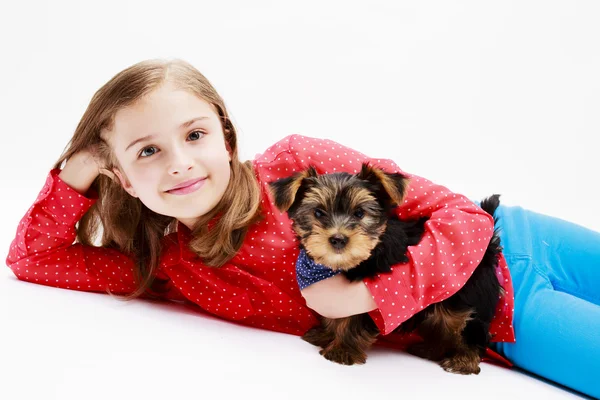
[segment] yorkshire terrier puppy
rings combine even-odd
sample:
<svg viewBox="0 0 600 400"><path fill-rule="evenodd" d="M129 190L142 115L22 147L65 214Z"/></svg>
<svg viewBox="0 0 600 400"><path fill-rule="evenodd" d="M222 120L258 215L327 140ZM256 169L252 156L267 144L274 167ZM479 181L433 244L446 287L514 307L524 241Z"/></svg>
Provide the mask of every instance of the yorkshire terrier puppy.
<svg viewBox="0 0 600 400"><path fill-rule="evenodd" d="M270 187L278 210L287 212L298 240L301 252L314 262L344 275L350 280L358 280L391 271L392 265L408 261L406 247L418 244L424 232L425 218L412 221L401 221L393 214L393 209L403 202L409 179L403 174L389 173L365 163L358 174L336 173L319 175L312 166L306 170L270 183ZM496 276L497 257L501 250L499 238L495 231L483 259L463 288L446 300L431 305L404 322L396 331L403 333L416 331L424 341L407 349L412 354L438 362L446 371L464 374L479 373L480 359L489 343L489 328L502 289ZM348 365L365 363L367 351L380 333L372 319L367 313L338 319L322 318L321 325L309 330L302 338L306 341L323 349L319 353L331 361ZM481 207L492 216L499 204L498 195L483 200Z"/></svg>

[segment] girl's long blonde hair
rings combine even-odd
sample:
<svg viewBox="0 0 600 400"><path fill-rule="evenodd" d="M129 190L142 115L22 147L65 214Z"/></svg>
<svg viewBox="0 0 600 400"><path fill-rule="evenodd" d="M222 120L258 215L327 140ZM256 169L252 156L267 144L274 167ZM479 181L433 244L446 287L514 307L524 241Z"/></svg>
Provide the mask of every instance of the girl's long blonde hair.
<svg viewBox="0 0 600 400"><path fill-rule="evenodd" d="M104 164L107 170L120 167L109 145L102 137L102 133L111 130L117 111L134 103L168 80L179 88L190 92L212 105L220 117L225 139L231 150L231 178L221 201L214 209L200 218L193 230L189 247L209 266L220 267L235 255L241 246L249 226L259 218L261 193L250 161L239 162L236 131L229 117L223 100L205 77L187 62L180 60L146 60L133 65L117 74L94 94L63 154L53 168L58 168L73 155L82 150L91 150ZM174 231L178 223L175 218L158 214L144 206L139 199L129 195L118 182L105 175L99 175L90 187L98 193L98 200L79 221L77 229L77 241L85 245L93 245L102 227L101 245L118 250L133 258L135 263L134 276L137 288L123 299L128 300L141 296L155 298L165 283L155 280L161 253L161 242L164 236ZM208 222L217 216L215 225L208 229Z"/></svg>

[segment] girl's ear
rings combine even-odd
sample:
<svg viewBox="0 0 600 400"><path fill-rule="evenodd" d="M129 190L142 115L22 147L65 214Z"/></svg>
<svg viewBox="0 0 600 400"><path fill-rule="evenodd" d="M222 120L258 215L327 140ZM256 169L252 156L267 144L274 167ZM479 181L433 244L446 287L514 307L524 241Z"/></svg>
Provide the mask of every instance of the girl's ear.
<svg viewBox="0 0 600 400"><path fill-rule="evenodd" d="M132 197L138 197L135 191L129 182L126 177L125 178L117 168L113 168L112 170L114 173L113 178L116 174L117 179L118 177L118 182L120 183L124 190L128 192ZM106 171L110 173L110 171L104 170ZM109 176L110 178L110 175L106 175Z"/></svg>
<svg viewBox="0 0 600 400"><path fill-rule="evenodd" d="M230 163L232 160L232 151L231 147L228 142L229 141L225 140L226 151L228 152L228 157Z"/></svg>

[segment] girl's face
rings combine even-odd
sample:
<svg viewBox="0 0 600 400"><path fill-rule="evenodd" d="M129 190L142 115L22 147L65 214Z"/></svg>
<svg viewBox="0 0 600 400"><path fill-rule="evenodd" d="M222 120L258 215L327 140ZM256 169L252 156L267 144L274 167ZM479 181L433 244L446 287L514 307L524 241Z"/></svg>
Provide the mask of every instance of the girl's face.
<svg viewBox="0 0 600 400"><path fill-rule="evenodd" d="M115 168L114 172L127 192L141 201L148 208L160 214L174 217L190 228L198 218L213 209L221 199L230 179L230 167L231 155L226 144L220 119L211 105L193 94L166 83L134 104L117 112L112 131L108 133L108 140L122 169L122 173ZM173 189L182 185L187 187L177 190Z"/></svg>

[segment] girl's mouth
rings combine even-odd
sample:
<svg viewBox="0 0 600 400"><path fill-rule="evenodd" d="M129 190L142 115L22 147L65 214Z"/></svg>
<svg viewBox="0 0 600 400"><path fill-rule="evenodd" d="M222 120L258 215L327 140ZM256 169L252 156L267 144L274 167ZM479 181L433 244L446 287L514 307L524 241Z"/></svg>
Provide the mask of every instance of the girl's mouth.
<svg viewBox="0 0 600 400"><path fill-rule="evenodd" d="M206 180L206 178L202 178L197 180L193 181L189 185L182 187L174 189L168 190L167 193L175 195L185 195L196 191L203 186Z"/></svg>

